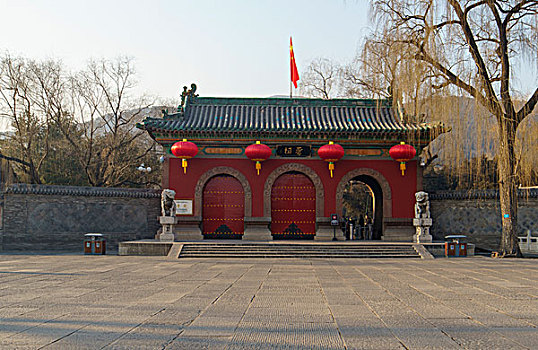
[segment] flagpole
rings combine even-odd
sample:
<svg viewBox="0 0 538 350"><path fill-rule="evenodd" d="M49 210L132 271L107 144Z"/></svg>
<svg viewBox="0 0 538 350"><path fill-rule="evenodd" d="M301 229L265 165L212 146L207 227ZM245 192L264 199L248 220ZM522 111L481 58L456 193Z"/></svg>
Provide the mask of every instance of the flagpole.
<svg viewBox="0 0 538 350"><path fill-rule="evenodd" d="M295 88L297 88L297 81L299 80L299 76L296 65L293 50L292 39L290 35L290 99L294 98L293 97L293 93L292 82Z"/></svg>

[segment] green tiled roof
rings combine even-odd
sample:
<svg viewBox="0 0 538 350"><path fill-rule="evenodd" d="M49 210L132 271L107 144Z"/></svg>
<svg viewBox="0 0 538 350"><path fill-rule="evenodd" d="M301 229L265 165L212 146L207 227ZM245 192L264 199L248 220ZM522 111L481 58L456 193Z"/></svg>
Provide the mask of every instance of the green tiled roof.
<svg viewBox="0 0 538 350"><path fill-rule="evenodd" d="M299 138L303 134L314 134L345 137L352 135L384 135L391 134L395 136L411 132L425 135L434 132L440 132L443 125L405 123L396 116L389 100L353 99L333 99L329 100L298 98L230 98L196 97L187 99L187 103L181 112L165 116L164 118L147 118L137 126L151 133L172 135L176 134L185 137L195 134L199 136L206 133L212 136L218 135L223 136L235 134L255 134L259 136L274 137L294 135Z"/></svg>

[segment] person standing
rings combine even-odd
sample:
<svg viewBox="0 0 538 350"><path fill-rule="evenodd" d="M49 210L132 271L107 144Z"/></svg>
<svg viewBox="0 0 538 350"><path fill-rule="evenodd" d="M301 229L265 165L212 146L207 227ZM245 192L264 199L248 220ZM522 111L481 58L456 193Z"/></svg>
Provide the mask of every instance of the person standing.
<svg viewBox="0 0 538 350"><path fill-rule="evenodd" d="M373 232L373 223L371 218L367 216L366 215L365 226L365 235L367 235L368 239L368 240L372 240Z"/></svg>
<svg viewBox="0 0 538 350"><path fill-rule="evenodd" d="M362 214L359 215L358 226L358 239L363 239L364 237L364 225L365 223L364 218Z"/></svg>

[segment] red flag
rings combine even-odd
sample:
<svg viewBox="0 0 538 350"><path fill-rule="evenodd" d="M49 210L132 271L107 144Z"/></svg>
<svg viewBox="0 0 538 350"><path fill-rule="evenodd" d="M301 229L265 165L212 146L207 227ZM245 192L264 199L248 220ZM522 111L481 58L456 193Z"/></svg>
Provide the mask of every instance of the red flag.
<svg viewBox="0 0 538 350"><path fill-rule="evenodd" d="M296 64L293 50L292 39L290 35L290 63L291 75L291 79L296 89L297 87L297 82L299 79L299 75Z"/></svg>

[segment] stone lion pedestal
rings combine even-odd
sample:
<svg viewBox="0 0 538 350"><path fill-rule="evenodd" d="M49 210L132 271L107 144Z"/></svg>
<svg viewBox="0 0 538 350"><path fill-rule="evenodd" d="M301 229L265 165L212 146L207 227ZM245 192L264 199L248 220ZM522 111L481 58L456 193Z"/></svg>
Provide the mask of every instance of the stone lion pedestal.
<svg viewBox="0 0 538 350"><path fill-rule="evenodd" d="M158 235L157 239L163 242L173 242L175 238L174 233L174 231L175 217L169 216L159 216L159 221L162 226L162 232Z"/></svg>
<svg viewBox="0 0 538 350"><path fill-rule="evenodd" d="M413 220L413 225L415 226L416 234L412 236L415 243L431 243L433 239L430 233L430 228L432 225L432 219L430 215L430 211L429 194L423 191L415 193L416 200L415 209L415 217Z"/></svg>
<svg viewBox="0 0 538 350"><path fill-rule="evenodd" d="M161 194L161 216L159 217L159 221L162 227L162 231L156 235L156 239L166 242L173 242L175 238L174 233L174 225L176 222L176 207L174 199L176 192L170 189L164 189Z"/></svg>
<svg viewBox="0 0 538 350"><path fill-rule="evenodd" d="M416 229L416 233L413 237L413 242L418 243L431 243L433 239L430 233L430 228L432 225L432 218L413 218L413 224Z"/></svg>

